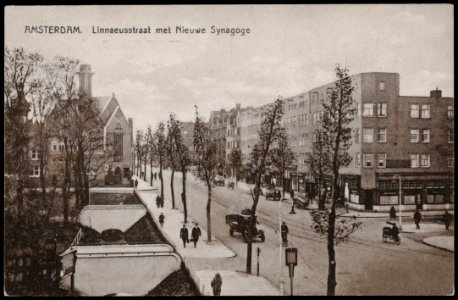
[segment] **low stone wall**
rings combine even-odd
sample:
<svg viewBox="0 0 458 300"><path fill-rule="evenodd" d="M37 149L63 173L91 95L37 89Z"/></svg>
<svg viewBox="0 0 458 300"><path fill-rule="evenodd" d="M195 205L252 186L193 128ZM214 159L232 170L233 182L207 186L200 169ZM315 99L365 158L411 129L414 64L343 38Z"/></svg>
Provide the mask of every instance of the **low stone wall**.
<svg viewBox="0 0 458 300"><path fill-rule="evenodd" d="M162 244L152 244L150 245L112 245L90 246L76 246L72 248L77 249L77 262L75 272L75 289L84 296L102 296L114 293L122 293L137 296L142 296L146 294L160 283L169 275L180 268L181 258L175 253L170 245ZM69 288L70 284L70 277L66 277L62 282L63 287Z"/></svg>

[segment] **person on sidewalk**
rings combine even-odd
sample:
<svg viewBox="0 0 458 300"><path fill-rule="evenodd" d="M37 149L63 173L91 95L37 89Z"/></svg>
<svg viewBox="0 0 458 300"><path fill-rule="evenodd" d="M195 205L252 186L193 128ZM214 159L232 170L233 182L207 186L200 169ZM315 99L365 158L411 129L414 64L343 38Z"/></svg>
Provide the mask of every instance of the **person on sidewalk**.
<svg viewBox="0 0 458 300"><path fill-rule="evenodd" d="M395 206L391 206L390 211L390 220L396 219L396 211L394 207Z"/></svg>
<svg viewBox="0 0 458 300"><path fill-rule="evenodd" d="M449 226L451 222L451 215L447 212L449 211L445 211L444 216L443 214L443 218L446 230L449 230Z"/></svg>
<svg viewBox="0 0 458 300"><path fill-rule="evenodd" d="M138 181L139 180L135 179L135 188L139 187L138 186Z"/></svg>
<svg viewBox="0 0 458 300"><path fill-rule="evenodd" d="M288 227L284 221L281 226L281 233L282 241L283 243L287 243L287 236L289 229L288 231Z"/></svg>
<svg viewBox="0 0 458 300"><path fill-rule="evenodd" d="M156 200L157 209L158 208L160 208L161 204L161 199L160 195L157 195Z"/></svg>
<svg viewBox="0 0 458 300"><path fill-rule="evenodd" d="M160 197L160 208L163 208L164 206L164 198L162 197Z"/></svg>
<svg viewBox="0 0 458 300"><path fill-rule="evenodd" d="M164 223L165 217L162 212L159 216L159 222L162 229Z"/></svg>
<svg viewBox="0 0 458 300"><path fill-rule="evenodd" d="M221 275L218 273L216 273L216 274L212 281L211 280L211 284L213 291L213 295L216 296L220 296L221 292L222 280Z"/></svg>
<svg viewBox="0 0 458 300"><path fill-rule="evenodd" d="M194 228L192 230L192 234L191 232L192 239L194 243L195 249L196 247L196 246L200 236L201 236L201 232L200 228L199 228L197 223L196 223Z"/></svg>
<svg viewBox="0 0 458 300"><path fill-rule="evenodd" d="M414 214L414 220L416 225L416 229L420 229L420 226L419 225L422 218L422 216L418 209L417 209Z"/></svg>
<svg viewBox="0 0 458 300"><path fill-rule="evenodd" d="M189 234L188 229L184 223L183 226L180 231L180 238L182 239L184 248L186 247L186 243L190 241L188 241Z"/></svg>

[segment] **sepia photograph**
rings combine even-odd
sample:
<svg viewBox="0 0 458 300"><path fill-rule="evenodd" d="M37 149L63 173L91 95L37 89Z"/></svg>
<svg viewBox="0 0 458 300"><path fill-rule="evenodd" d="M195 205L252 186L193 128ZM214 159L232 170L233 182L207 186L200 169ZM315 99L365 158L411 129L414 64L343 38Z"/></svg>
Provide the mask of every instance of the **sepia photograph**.
<svg viewBox="0 0 458 300"><path fill-rule="evenodd" d="M227 5L4 5L4 296L78 297L91 296L453 296L455 291L454 228L454 6L450 4L317 4Z"/></svg>

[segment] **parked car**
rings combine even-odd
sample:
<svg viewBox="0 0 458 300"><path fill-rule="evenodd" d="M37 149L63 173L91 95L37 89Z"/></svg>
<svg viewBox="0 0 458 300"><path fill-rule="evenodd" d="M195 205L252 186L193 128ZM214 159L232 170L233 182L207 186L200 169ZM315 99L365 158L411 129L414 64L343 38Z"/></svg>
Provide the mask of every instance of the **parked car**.
<svg viewBox="0 0 458 300"><path fill-rule="evenodd" d="M215 185L217 185L224 186L225 184L225 179L224 177L220 175L217 175L214 177L214 181L213 181Z"/></svg>
<svg viewBox="0 0 458 300"><path fill-rule="evenodd" d="M242 234L243 240L244 242L248 242L248 233L249 227L251 223L251 215L233 214L230 215L226 215L225 219L230 228L229 231L230 235L233 236L234 232L238 232ZM261 243L265 241L265 236L264 231L259 229L255 226L254 230L254 234L253 239L260 239Z"/></svg>

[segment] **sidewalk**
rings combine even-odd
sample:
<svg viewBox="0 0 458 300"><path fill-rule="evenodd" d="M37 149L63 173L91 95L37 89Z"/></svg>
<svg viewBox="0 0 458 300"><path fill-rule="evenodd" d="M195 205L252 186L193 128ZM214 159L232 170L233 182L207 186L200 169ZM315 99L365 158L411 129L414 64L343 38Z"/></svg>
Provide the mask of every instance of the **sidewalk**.
<svg viewBox="0 0 458 300"><path fill-rule="evenodd" d="M432 236L434 237L429 237L424 239L423 242L424 243L431 246L446 250L452 252L454 252L454 237L452 236Z"/></svg>
<svg viewBox="0 0 458 300"><path fill-rule="evenodd" d="M345 214L343 214L343 216L350 217L356 216L358 218L388 218L389 220L389 212L367 212L353 211L349 208L349 212ZM438 216L442 216L444 213L444 211L420 211L424 218L425 217ZM401 215L402 218L408 218L413 219L413 212L402 212ZM396 215L398 220L399 214L397 211ZM453 217L454 213L450 211L449 213L450 213Z"/></svg>
<svg viewBox="0 0 458 300"><path fill-rule="evenodd" d="M197 285L202 295L209 296L213 295L210 283L217 272L221 274L223 282L221 295L279 295L279 291L265 278L263 277L225 269L215 269L215 265L221 265L221 261L227 261L230 266L230 261L236 254L222 243L213 237L211 242L207 242L207 231L199 225L202 233L196 248L192 242L184 246L179 234L183 225L184 217L182 212L177 209L172 209L170 201L165 201L163 208L157 208L155 200L158 191L151 188L147 182L139 180L136 192L140 199L146 207L152 218L166 239L173 245L175 249L181 256L193 279ZM195 223L189 215L187 227L190 235ZM165 215L164 227L161 228L157 218L161 212Z"/></svg>

